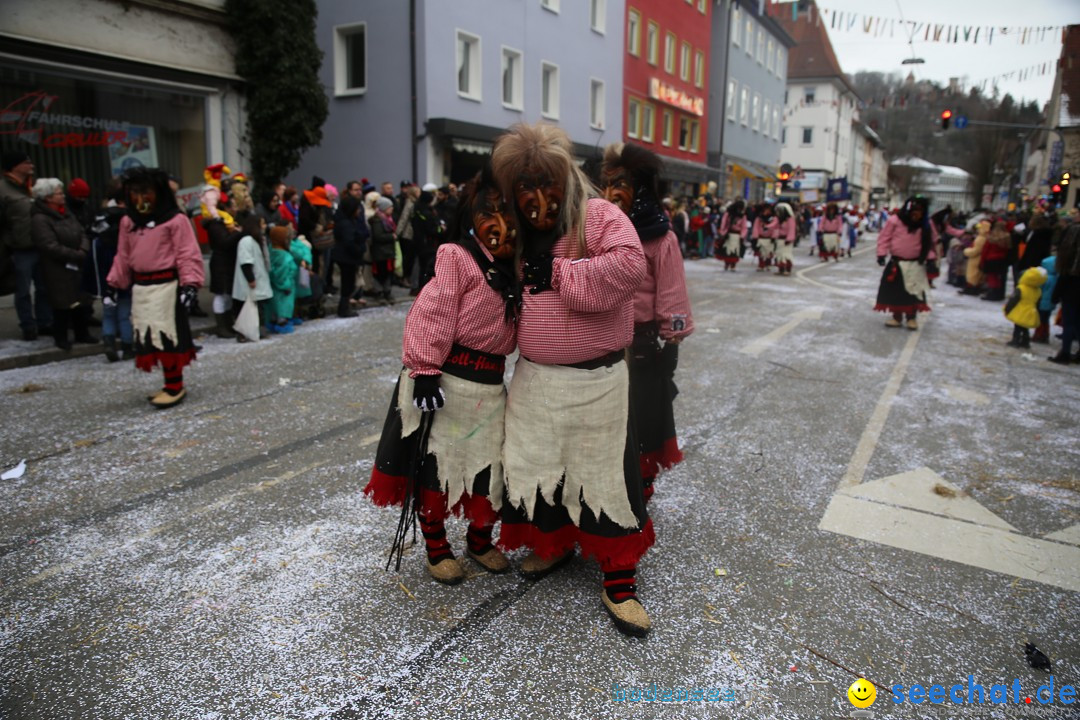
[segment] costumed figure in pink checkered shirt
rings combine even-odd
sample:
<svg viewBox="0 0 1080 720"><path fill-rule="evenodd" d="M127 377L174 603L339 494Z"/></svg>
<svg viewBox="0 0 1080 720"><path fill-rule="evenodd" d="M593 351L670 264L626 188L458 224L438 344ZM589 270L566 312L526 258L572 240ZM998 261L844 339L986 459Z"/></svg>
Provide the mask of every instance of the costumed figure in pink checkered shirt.
<svg viewBox="0 0 1080 720"><path fill-rule="evenodd" d="M726 271L734 272L743 252L742 239L746 234L747 224L745 200L737 199L728 206L722 217L720 228L720 240L717 244L716 257L724 262Z"/></svg>
<svg viewBox="0 0 1080 720"><path fill-rule="evenodd" d="M622 210L635 227L646 258L647 272L634 297L634 338L628 358L631 395L645 500L652 497L655 478L662 469L669 469L684 459L676 437L673 403L677 390L674 379L679 343L694 331L682 257L677 239L658 201L658 181L662 163L655 153L634 144L613 143L605 148L600 175L600 184L604 197Z"/></svg>
<svg viewBox="0 0 1080 720"><path fill-rule="evenodd" d="M491 160L500 188L515 199L522 239L523 308L518 330L519 357L508 392L504 460L508 499L503 508L500 546L506 549L526 547L533 551L520 568L527 577L540 578L572 558L575 546L598 561L605 575L601 601L622 633L646 635L651 623L636 595L636 565L655 539L645 506L637 444L634 438L625 350L633 341L634 295L646 274L646 261L634 225L615 205L593 195L592 185L573 161L570 138L557 126L517 125L496 141Z"/></svg>
<svg viewBox="0 0 1080 720"><path fill-rule="evenodd" d="M183 369L197 357L187 316L205 279L202 255L190 220L179 208L165 172L158 169L134 168L125 175L122 183L128 212L120 224L117 252L107 278L108 287L103 303L115 303L118 291L132 289L131 321L134 333L135 364L140 369L150 373L157 364L163 368L164 389L149 397L150 404L159 410L179 405L187 395L183 380Z"/></svg>
<svg viewBox="0 0 1080 720"><path fill-rule="evenodd" d="M759 206L759 210L752 227L752 236L756 242L756 254L758 258L758 272L765 272L773 264L776 247L776 241L779 225L771 205L763 203Z"/></svg>
<svg viewBox="0 0 1080 720"><path fill-rule="evenodd" d="M435 580L451 586L466 576L447 539L444 523L451 511L468 519L467 554L489 572L500 573L510 568L504 555L492 545L492 531L504 498L502 457L506 395L503 379L506 355L515 349L520 295L514 260L517 230L513 213L486 167L466 188L447 240L436 249L434 278L424 286L406 317L403 342L403 367L393 394L370 480L364 491L377 506L401 505L403 509L391 559L400 563L400 552L413 518L418 516L427 551L427 570Z"/></svg>
<svg viewBox="0 0 1080 720"><path fill-rule="evenodd" d="M839 252L840 236L843 231L843 219L839 212L838 206L834 203L829 203L826 207L824 214L820 221L820 231L822 235L822 245L820 256L822 262L827 262L830 258L839 263Z"/></svg>

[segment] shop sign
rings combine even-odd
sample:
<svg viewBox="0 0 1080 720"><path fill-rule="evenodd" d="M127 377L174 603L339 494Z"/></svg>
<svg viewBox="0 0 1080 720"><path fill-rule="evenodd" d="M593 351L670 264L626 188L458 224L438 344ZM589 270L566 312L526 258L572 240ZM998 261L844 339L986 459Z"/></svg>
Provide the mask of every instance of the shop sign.
<svg viewBox="0 0 1080 720"><path fill-rule="evenodd" d="M650 82L649 93L650 98L658 100L698 116L704 116L704 99L690 95L676 88L666 84L657 78L652 78Z"/></svg>
<svg viewBox="0 0 1080 720"><path fill-rule="evenodd" d="M46 94L42 89L21 96L0 109L0 135L13 135L21 140L48 148L66 148L99 147L118 145L126 141L131 127L128 122L87 116L53 113L47 111L59 96ZM46 133L44 125L72 128L67 132Z"/></svg>

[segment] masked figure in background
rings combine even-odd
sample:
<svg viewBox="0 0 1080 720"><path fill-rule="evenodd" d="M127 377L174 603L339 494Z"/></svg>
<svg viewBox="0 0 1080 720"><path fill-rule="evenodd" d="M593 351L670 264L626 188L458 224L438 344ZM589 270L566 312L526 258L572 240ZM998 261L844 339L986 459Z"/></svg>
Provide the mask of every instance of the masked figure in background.
<svg viewBox="0 0 1080 720"><path fill-rule="evenodd" d="M466 576L446 537L444 521L452 511L470 520L466 538L468 555L489 572L502 573L509 568L506 558L492 544L492 532L504 495L502 455L506 393L503 383L506 355L514 350L520 297L514 263L516 231L513 213L486 168L469 184L457 211L448 239L436 249L434 277L423 287L406 318L403 345L403 368L394 391L370 481L364 491L376 505L385 506L415 503L427 551L427 570L436 581L453 585Z"/></svg>
<svg viewBox="0 0 1080 720"><path fill-rule="evenodd" d="M717 248L716 257L725 263L725 271L734 271L743 254L742 240L746 233L747 225L745 201L739 199L731 203L722 216L719 234L719 244Z"/></svg>
<svg viewBox="0 0 1080 720"><path fill-rule="evenodd" d="M829 203L826 207L824 215L820 222L820 231L822 235L821 262L827 262L830 258L839 263L839 251L840 235L843 229L843 219L839 212L838 207L835 203Z"/></svg>
<svg viewBox="0 0 1080 720"><path fill-rule="evenodd" d="M124 178L124 192L127 202L127 215L121 222L117 253L107 279L110 290L104 302L115 302L116 291L132 288L132 322L137 367L150 373L155 365L161 365L165 380L163 389L150 398L151 405L159 409L172 407L182 402L186 395L183 383L183 370L196 356L188 319L188 311L204 281L204 269L202 255L189 220L179 209L165 173L158 169L134 168Z"/></svg>
<svg viewBox="0 0 1080 720"><path fill-rule="evenodd" d="M922 197L911 197L901 209L887 221L877 240L878 264L885 267L880 283L875 310L892 314L885 324L889 327L900 327L902 315L906 318L906 327L911 330L918 330L916 313L929 311L927 266L933 267L936 256L937 235L927 215L928 201Z"/></svg>
<svg viewBox="0 0 1080 720"><path fill-rule="evenodd" d="M775 252L778 275L790 275L793 267L794 245L797 239L797 230L796 221L791 206L786 203L777 203L775 208L777 224L776 235L776 247Z"/></svg>
<svg viewBox="0 0 1080 720"><path fill-rule="evenodd" d="M661 160L655 153L634 144L613 143L605 149L601 171L601 186L604 196L626 213L637 231L647 261L647 273L634 298L634 336L629 357L629 376L645 501L652 497L654 481L661 469L669 469L684 459L676 438L673 404L676 391L673 378L678 356L678 344L694 330L686 284L684 267L677 239L657 199ZM741 249L741 241L735 247L736 258Z"/></svg>
<svg viewBox="0 0 1080 720"><path fill-rule="evenodd" d="M778 221L774 215L772 205L762 204L752 227L752 234L757 243L758 272L766 272L769 266L773 264L778 228Z"/></svg>
<svg viewBox="0 0 1080 720"><path fill-rule="evenodd" d="M614 204L592 196L591 184L572 158L570 138L557 126L517 125L496 141L491 160L503 194L514 197L522 233L523 308L518 333L519 356L508 393L504 455L508 500L504 506L500 548L528 547L533 551L520 568L527 577L540 578L571 559L576 545L599 562L605 577L601 600L620 631L645 636L651 624L636 595L636 565L655 539L645 506L637 444L633 431L625 350L633 340L635 294L645 278L646 262L634 225Z"/></svg>

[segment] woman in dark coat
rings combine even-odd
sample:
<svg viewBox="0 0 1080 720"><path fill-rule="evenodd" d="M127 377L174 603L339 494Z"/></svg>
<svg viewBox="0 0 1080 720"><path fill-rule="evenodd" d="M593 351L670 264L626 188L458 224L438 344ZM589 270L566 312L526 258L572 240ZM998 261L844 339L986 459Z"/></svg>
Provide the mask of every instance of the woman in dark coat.
<svg viewBox="0 0 1080 720"><path fill-rule="evenodd" d="M395 234L396 226L392 218L393 203L384 197L380 197L377 202L377 212L370 218L372 271L380 296L379 304L389 305L391 301L391 289L396 255L395 246Z"/></svg>
<svg viewBox="0 0 1080 720"><path fill-rule="evenodd" d="M82 272L89 252L89 242L80 221L67 210L62 182L54 177L36 180L32 190L34 198L31 221L31 237L39 252L43 278L54 315L53 327L56 347L69 351L72 345L68 338L69 326L73 331L76 342L92 344L98 341L87 331L87 313L75 311L84 297L81 288Z"/></svg>
<svg viewBox="0 0 1080 720"><path fill-rule="evenodd" d="M210 290L213 296L213 308L216 326L215 333L219 338L232 338L236 336L231 328L233 323L232 296L238 244L243 235L238 226L240 218L234 216L235 209L230 202L223 208L225 212L220 212L214 207L202 222L207 235L211 251L209 266L210 272Z"/></svg>
<svg viewBox="0 0 1080 720"><path fill-rule="evenodd" d="M356 274L363 260L370 234L370 229L364 218L360 201L351 195L345 194L336 212L334 222L334 243L331 254L332 261L338 264L341 281L338 309L338 317L356 317L356 312L350 308L350 300L356 288Z"/></svg>

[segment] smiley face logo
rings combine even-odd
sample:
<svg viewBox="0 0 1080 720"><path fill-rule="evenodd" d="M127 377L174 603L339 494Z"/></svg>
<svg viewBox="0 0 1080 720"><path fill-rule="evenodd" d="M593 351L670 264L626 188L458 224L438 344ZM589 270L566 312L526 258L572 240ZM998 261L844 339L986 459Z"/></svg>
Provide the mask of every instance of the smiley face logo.
<svg viewBox="0 0 1080 720"><path fill-rule="evenodd" d="M850 702L857 708L863 709L868 707L873 704L876 698L876 687L866 679L860 678L853 683L849 688L847 694Z"/></svg>

